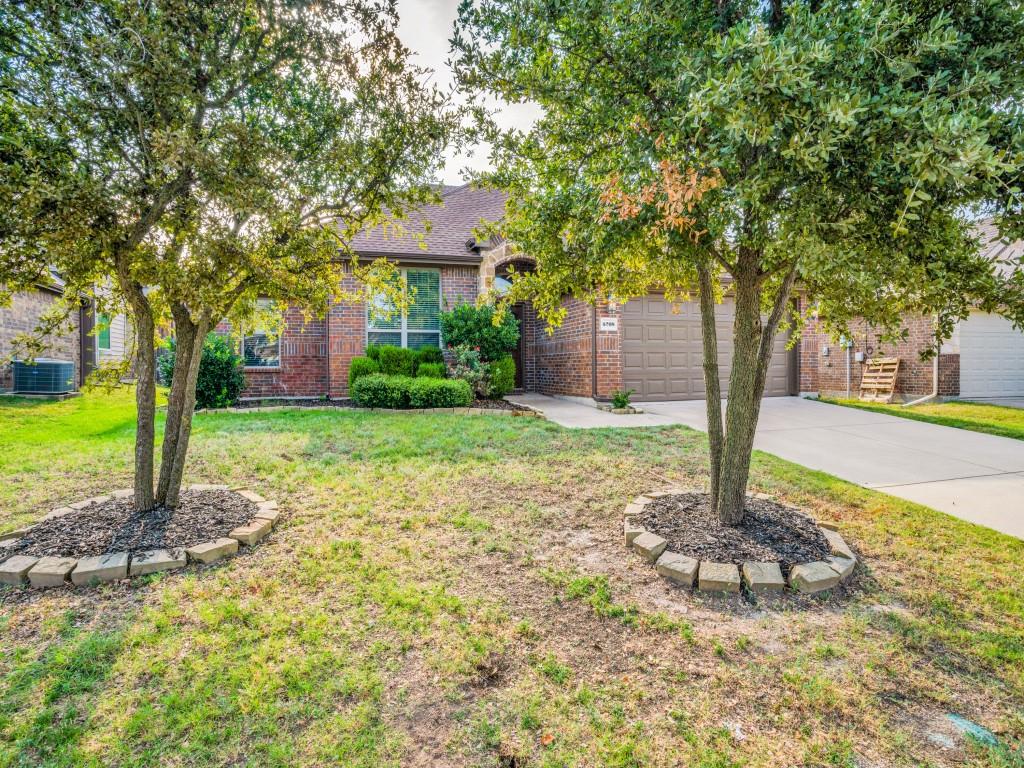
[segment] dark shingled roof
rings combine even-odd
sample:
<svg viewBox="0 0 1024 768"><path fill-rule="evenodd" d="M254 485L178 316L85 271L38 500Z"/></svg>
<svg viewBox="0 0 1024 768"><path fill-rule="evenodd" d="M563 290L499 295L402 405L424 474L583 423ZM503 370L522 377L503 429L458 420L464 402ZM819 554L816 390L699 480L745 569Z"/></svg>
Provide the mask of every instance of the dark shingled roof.
<svg viewBox="0 0 1024 768"><path fill-rule="evenodd" d="M445 186L441 188L442 201L438 204L426 205L411 212L394 226L377 226L359 233L352 241L352 248L362 256L427 257L436 260L479 261L479 253L467 243L485 246L489 243L475 243L474 229L480 228L482 224L500 220L503 216L507 196L503 192L466 186ZM429 222L430 232L426 231L425 222Z"/></svg>
<svg viewBox="0 0 1024 768"><path fill-rule="evenodd" d="M981 242L981 254L994 263L998 273L1004 276L1010 275L1017 270L1024 259L1024 240L1010 241L1001 239L994 223L990 218L978 223L975 227L975 232Z"/></svg>

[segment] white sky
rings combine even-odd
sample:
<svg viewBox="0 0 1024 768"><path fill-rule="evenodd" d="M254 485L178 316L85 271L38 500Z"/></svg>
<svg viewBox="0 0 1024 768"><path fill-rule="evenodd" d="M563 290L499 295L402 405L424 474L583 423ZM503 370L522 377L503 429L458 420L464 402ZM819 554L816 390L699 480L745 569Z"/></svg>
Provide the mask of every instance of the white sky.
<svg viewBox="0 0 1024 768"><path fill-rule="evenodd" d="M437 84L441 87L451 86L454 78L446 63L449 57L449 44L457 11L458 0L397 0L400 17L399 34L404 43L416 53L416 63L434 70ZM480 170L489 167L489 152L487 146L477 146L469 153L456 154L450 150L446 155L446 162L441 181L453 184L464 182L465 169ZM539 113L539 108L534 104L512 105L501 105L500 118L502 124L511 127L528 127ZM494 102L488 106L499 106Z"/></svg>

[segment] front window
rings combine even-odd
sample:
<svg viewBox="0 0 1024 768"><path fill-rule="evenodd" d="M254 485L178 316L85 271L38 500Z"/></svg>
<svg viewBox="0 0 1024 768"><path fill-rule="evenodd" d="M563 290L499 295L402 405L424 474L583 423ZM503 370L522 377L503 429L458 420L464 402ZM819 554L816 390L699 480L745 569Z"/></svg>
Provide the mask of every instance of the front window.
<svg viewBox="0 0 1024 768"><path fill-rule="evenodd" d="M398 346L413 349L430 346L441 347L440 328L441 294L440 289L440 274L438 270L409 268L401 270L402 283L410 295L410 303L406 313L393 312L385 296L380 296L375 299L372 307L368 308L367 325L368 331L367 338L368 344Z"/></svg>
<svg viewBox="0 0 1024 768"><path fill-rule="evenodd" d="M252 368L276 368L280 366L280 345L281 325L279 316L277 323L272 323L264 319L243 335L242 343L244 363L245 367ZM274 305L269 299L258 299L257 308L264 313L271 311Z"/></svg>

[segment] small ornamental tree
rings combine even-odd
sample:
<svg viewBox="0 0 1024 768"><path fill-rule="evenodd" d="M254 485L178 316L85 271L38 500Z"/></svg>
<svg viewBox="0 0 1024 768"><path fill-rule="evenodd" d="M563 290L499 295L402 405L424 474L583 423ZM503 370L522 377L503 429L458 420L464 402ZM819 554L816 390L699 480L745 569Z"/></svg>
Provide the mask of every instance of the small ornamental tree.
<svg viewBox="0 0 1024 768"><path fill-rule="evenodd" d="M942 337L975 306L1023 321L1022 278L1003 275L980 257L966 212L983 209L996 214L1004 235L1021 235L1020 177L1024 163L1024 9L1004 0L955 0L940 4L906 0L495 0L462 3L454 44L462 86L541 106L544 114L528 133L490 130L496 168L489 181L511 193L502 235L537 261L536 272L516 276L506 301L529 299L550 324L562 322L564 298L625 301L658 288L672 301L698 296L702 316L712 499L721 522L742 523L753 441L773 343L780 328L803 321L791 308L795 289L803 292L829 330L839 334L858 315L897 335L905 313L934 315ZM723 419L714 314L725 290L734 301L733 356Z"/></svg>
<svg viewBox="0 0 1024 768"><path fill-rule="evenodd" d="M66 280L68 297L92 294L127 307L134 327L138 420L135 454L135 506L140 510L177 504L189 438L203 340L220 319L271 327L269 314L290 303L321 314L332 300L360 300L370 292L387 295L399 309L406 298L395 294L395 267L384 261L361 265L346 245L355 231L437 196L430 183L461 119L445 95L424 84L430 74L410 64L409 51L397 40L395 3L366 0L151 0L83 0L73 3L21 0L0 13L0 247L0 285L7 294L31 284L52 267ZM155 397L155 332L162 322L174 328L176 352L157 480L154 485ZM355 275L361 288L342 292L343 272ZM60 320L58 316L37 330L42 334Z"/></svg>

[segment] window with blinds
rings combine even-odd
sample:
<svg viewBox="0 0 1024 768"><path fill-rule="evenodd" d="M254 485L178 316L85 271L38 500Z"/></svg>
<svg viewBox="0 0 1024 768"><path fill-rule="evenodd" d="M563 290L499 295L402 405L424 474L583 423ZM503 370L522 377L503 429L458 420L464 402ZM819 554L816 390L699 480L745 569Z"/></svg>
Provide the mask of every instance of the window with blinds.
<svg viewBox="0 0 1024 768"><path fill-rule="evenodd" d="M368 330L367 339L369 344L398 346L413 349L430 346L441 347L440 326L441 296L439 271L434 269L403 268L400 275L409 298L409 305L406 313L389 312L386 297L379 297L372 307L368 308L367 325Z"/></svg>
<svg viewBox="0 0 1024 768"><path fill-rule="evenodd" d="M277 325L269 328L255 327L247 330L242 339L242 347L244 366L248 368L280 368L280 338L282 330L281 325L283 318L279 317ZM258 308L264 311L270 310L274 304L268 299L261 298L257 300Z"/></svg>

